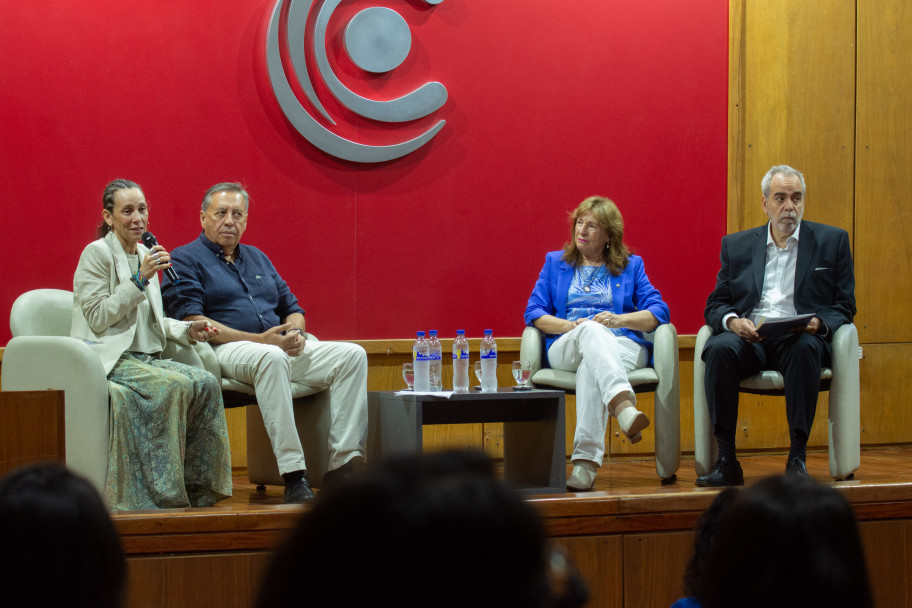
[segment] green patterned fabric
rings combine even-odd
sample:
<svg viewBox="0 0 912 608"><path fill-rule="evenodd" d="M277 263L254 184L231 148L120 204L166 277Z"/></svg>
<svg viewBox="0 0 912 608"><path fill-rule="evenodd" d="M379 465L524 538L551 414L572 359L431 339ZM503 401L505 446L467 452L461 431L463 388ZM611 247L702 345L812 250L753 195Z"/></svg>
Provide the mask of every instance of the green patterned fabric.
<svg viewBox="0 0 912 608"><path fill-rule="evenodd" d="M112 511L210 506L232 494L232 478L229 442L221 392L216 378L204 370L145 354L125 352L108 375L108 386L111 399L109 461L104 491L105 502Z"/></svg>

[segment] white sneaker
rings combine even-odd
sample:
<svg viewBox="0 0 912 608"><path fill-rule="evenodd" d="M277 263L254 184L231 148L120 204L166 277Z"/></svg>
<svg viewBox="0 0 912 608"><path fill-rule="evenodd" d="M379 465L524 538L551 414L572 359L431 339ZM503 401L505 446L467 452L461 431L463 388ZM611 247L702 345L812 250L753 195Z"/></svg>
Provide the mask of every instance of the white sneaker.
<svg viewBox="0 0 912 608"><path fill-rule="evenodd" d="M621 430L632 444L638 443L642 438L641 431L649 426L650 422L647 416L633 407L627 407L621 411L617 418L618 423Z"/></svg>
<svg viewBox="0 0 912 608"><path fill-rule="evenodd" d="M573 467L571 475L566 483L567 489L575 491L587 491L592 489L598 474L598 467L595 463L583 460L573 461Z"/></svg>

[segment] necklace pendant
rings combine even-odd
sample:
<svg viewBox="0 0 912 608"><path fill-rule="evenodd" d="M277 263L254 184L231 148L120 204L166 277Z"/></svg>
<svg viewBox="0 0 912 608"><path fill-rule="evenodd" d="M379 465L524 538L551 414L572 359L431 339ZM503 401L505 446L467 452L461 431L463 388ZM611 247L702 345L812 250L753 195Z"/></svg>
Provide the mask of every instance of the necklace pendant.
<svg viewBox="0 0 912 608"><path fill-rule="evenodd" d="M583 288L583 290L585 293L589 293L590 292L590 288L589 285L585 285Z"/></svg>

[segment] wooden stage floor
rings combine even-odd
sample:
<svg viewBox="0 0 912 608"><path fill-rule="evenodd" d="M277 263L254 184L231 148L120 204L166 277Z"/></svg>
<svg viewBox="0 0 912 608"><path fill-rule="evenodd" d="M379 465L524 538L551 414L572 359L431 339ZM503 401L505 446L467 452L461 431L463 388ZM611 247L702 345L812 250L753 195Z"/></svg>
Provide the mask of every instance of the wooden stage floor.
<svg viewBox="0 0 912 608"><path fill-rule="evenodd" d="M651 459L604 464L593 492L529 496L528 501L541 513L550 542L563 549L577 566L590 586L592 608L646 608L669 605L680 595L683 570L689 554L696 520L718 492L714 489L696 487L692 458L683 458L676 483L662 486ZM135 608L194 605L203 608L248 608L269 556L309 506L283 504L282 488L274 486L258 492L241 470L234 478L234 496L210 508L133 512L113 515L129 562L128 605ZM877 606L912 606L912 446L863 449L860 469L851 481L834 482L829 478L827 452L810 453L807 462L810 476L839 488L854 507L860 525ZM784 471L785 453L740 456L747 484Z"/></svg>
<svg viewBox="0 0 912 608"><path fill-rule="evenodd" d="M663 485L657 476L653 460L629 460L607 463L601 467L594 490L590 492L547 495L539 495L529 498L534 502L564 498L599 497L641 495L670 495L697 492L715 492L713 488L698 488L695 484L696 475L692 457L683 457L675 484ZM819 481L832 484L836 487L851 487L855 488L904 485L908 483L912 500L912 446L866 449L862 451L860 468L851 481L834 482L829 476L828 454L825 450L808 454L807 463L809 474ZM243 470L234 476L234 496L221 502L215 509L229 508L233 510L283 504L282 487L270 486L259 492L248 480ZM745 475L745 484L749 485L767 476L784 472L786 457L784 453L739 456ZM568 477L571 468L568 464Z"/></svg>
<svg viewBox="0 0 912 608"><path fill-rule="evenodd" d="M542 495L531 495L527 499L543 516L549 534L555 537L636 531L689 531L716 493L717 489L696 487L692 457L684 457L675 484L663 485L657 476L652 459L606 463L601 469L594 490L589 492ZM276 546L307 505L283 505L283 487L269 486L259 492L248 480L244 470L234 476L234 496L210 508L128 512L113 515L128 555L233 550L241 549L268 550ZM839 488L854 506L859 519L912 518L912 446L866 449L862 451L861 466L852 480L835 482L829 477L827 452L815 452L808 455L807 464L811 477ZM786 456L782 453L740 456L747 486L767 476L784 472Z"/></svg>

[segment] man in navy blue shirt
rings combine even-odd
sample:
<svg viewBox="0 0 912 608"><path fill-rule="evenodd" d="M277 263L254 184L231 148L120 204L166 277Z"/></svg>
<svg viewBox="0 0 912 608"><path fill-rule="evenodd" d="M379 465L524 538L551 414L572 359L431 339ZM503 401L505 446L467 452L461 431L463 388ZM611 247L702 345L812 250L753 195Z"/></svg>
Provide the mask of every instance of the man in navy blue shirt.
<svg viewBox="0 0 912 608"><path fill-rule="evenodd" d="M205 319L220 330L211 341L224 376L254 385L260 410L285 484L285 503L299 503L313 499L300 440L295 427L290 381L330 390L331 426L327 440L332 450L323 486L350 475L364 460L367 425L366 354L362 347L350 343L305 341L305 312L266 255L255 247L239 244L248 220L249 196L239 183L219 183L207 190L200 215L203 231L197 240L171 251L171 262L181 281L176 284L166 281L161 292L170 317L186 320Z"/></svg>

